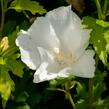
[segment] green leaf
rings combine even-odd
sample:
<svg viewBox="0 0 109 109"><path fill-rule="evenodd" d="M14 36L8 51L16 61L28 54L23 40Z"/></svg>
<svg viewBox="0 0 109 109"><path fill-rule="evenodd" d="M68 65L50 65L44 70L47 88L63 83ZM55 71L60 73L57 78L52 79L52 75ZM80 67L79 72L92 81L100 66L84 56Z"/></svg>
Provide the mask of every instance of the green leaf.
<svg viewBox="0 0 109 109"><path fill-rule="evenodd" d="M15 84L14 83L9 74L9 70L10 71L14 74L20 77L22 77L24 72L23 71L24 65L20 60L16 60L19 58L19 53L16 53L18 49L17 48L15 45L15 42L13 40L9 42L8 37L3 37L3 38L0 43L0 92L2 99L2 104L4 109L5 107L7 102L10 96L12 91L14 91Z"/></svg>
<svg viewBox="0 0 109 109"><path fill-rule="evenodd" d="M15 54L14 49L11 50L9 47L8 51L7 49L5 53L4 51L3 57L0 57L0 64L3 65L5 66L3 67L5 67L9 70L7 71L12 71L12 73L20 77L23 77L23 72L24 74L23 70L25 66L20 60L16 60L18 57L19 59L19 54ZM12 50L13 50L13 51L12 52ZM15 49L15 51L16 51L16 50Z"/></svg>
<svg viewBox="0 0 109 109"><path fill-rule="evenodd" d="M75 104L77 109L88 109L88 105L87 104L89 103L84 100L86 99L81 99L79 100L78 100L76 104Z"/></svg>
<svg viewBox="0 0 109 109"><path fill-rule="evenodd" d="M76 77L72 76L68 78L65 78L61 77L50 81L49 83L50 87L55 87L61 85L65 85L65 83L70 82L71 82L72 79L76 79L74 78Z"/></svg>
<svg viewBox="0 0 109 109"><path fill-rule="evenodd" d="M94 92L94 100L96 101L100 100L98 99L101 98L102 94L106 89L106 87L104 81L104 76L105 78L107 74L105 73L107 72L101 72L98 70L97 69L96 75L94 79L94 84L93 88Z"/></svg>
<svg viewBox="0 0 109 109"><path fill-rule="evenodd" d="M104 100L100 99L97 99L99 100L95 102L94 107L96 109L109 109L109 97L105 98Z"/></svg>
<svg viewBox="0 0 109 109"><path fill-rule="evenodd" d="M5 62L3 58L4 57L0 57L0 64L3 65L5 64Z"/></svg>
<svg viewBox="0 0 109 109"><path fill-rule="evenodd" d="M76 89L78 96L81 96L81 98L86 98L87 97L87 93L85 84L82 83L82 84L79 82L78 81ZM84 92L84 96L83 94Z"/></svg>
<svg viewBox="0 0 109 109"><path fill-rule="evenodd" d="M5 67L9 70L7 71L12 71L12 73L20 77L22 77L24 72L23 71L24 67L25 67L23 63L20 61L15 59L19 58L18 53L15 52L18 50L16 46L13 44L13 46L9 46L9 44L7 47L7 43L3 42L5 43L0 43L3 45L4 49L1 55L0 60L0 64L3 65L5 66L3 67ZM7 40L9 39L7 39L6 42L9 42Z"/></svg>
<svg viewBox="0 0 109 109"><path fill-rule="evenodd" d="M9 44L11 46L16 46L15 41L18 35L19 31L19 27L16 27L16 30L14 31L10 34L8 34Z"/></svg>
<svg viewBox="0 0 109 109"><path fill-rule="evenodd" d="M78 82L76 87L77 95L76 94L75 98L78 99L75 105L76 105L76 108L78 109L82 108L80 109L87 109L88 107L87 103L88 105L88 94L87 89L85 84L81 82Z"/></svg>
<svg viewBox="0 0 109 109"><path fill-rule="evenodd" d="M89 17L84 17L83 21L83 25L85 25L85 27L90 29L92 30L90 36L91 34L90 43L94 45L93 46L100 59L104 64L105 65L106 65L108 64L107 60L109 51L109 22L108 22L101 20L96 19Z"/></svg>
<svg viewBox="0 0 109 109"><path fill-rule="evenodd" d="M109 53L109 30L108 30L104 33L104 37L105 39L107 44L106 47L107 52Z"/></svg>
<svg viewBox="0 0 109 109"><path fill-rule="evenodd" d="M9 22L8 20L4 26L5 34L9 34L13 32L16 26L16 21L14 20L9 20Z"/></svg>
<svg viewBox="0 0 109 109"><path fill-rule="evenodd" d="M19 94L18 95L16 98L16 102L26 102L26 101L29 96L27 92L25 91L24 91Z"/></svg>
<svg viewBox="0 0 109 109"><path fill-rule="evenodd" d="M38 93L32 93L34 94L30 94L32 95L30 96L28 102L31 104L29 105L33 105L32 106L40 103L42 99L42 95Z"/></svg>
<svg viewBox="0 0 109 109"><path fill-rule="evenodd" d="M15 60L11 58L9 58L6 60L6 64L7 68L9 68L12 72L14 74L20 77L23 77L23 72L24 74L23 70L25 66L24 65L21 61Z"/></svg>
<svg viewBox="0 0 109 109"><path fill-rule="evenodd" d="M5 108L7 100L9 99L11 92L12 91L14 91L14 87L15 85L12 79L11 79L9 74L8 73L8 69L3 66L0 66L0 92L2 98L3 98L2 102L3 101L2 103L4 108Z"/></svg>
<svg viewBox="0 0 109 109"><path fill-rule="evenodd" d="M29 105L27 104L26 104L22 106L19 106L15 109L30 109Z"/></svg>
<svg viewBox="0 0 109 109"><path fill-rule="evenodd" d="M44 6L39 5L39 3L35 1L25 0L14 0L11 4L9 8L10 9L14 9L19 12L23 11L27 10L25 11L29 11L33 14L37 14L36 13L42 14L46 13L46 10L42 7Z"/></svg>
<svg viewBox="0 0 109 109"><path fill-rule="evenodd" d="M0 42L0 54L1 56L3 52L7 49L8 49L9 45L8 37L3 37Z"/></svg>

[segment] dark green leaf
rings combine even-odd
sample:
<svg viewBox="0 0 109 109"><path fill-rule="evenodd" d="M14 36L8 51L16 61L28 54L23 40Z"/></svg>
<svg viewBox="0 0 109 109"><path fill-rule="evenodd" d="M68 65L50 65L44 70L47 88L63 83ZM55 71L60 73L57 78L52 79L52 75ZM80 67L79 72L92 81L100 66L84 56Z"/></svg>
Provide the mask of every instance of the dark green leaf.
<svg viewBox="0 0 109 109"><path fill-rule="evenodd" d="M26 104L22 106L19 106L15 109L30 109L29 105L27 104Z"/></svg>
<svg viewBox="0 0 109 109"><path fill-rule="evenodd" d="M23 72L24 74L23 70L25 66L24 65L22 62L17 60L13 60L12 58L8 58L6 61L6 65L13 73L14 74L20 77L23 77Z"/></svg>
<svg viewBox="0 0 109 109"><path fill-rule="evenodd" d="M20 95L19 93L16 99L16 102L26 102L27 98L29 97L28 93L24 91L25 92L21 92Z"/></svg>

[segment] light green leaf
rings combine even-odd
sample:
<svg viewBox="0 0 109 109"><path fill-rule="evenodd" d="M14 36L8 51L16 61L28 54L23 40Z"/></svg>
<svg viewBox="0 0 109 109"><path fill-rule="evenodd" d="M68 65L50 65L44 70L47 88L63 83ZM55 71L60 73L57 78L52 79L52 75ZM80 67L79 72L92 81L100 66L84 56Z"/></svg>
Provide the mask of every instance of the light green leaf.
<svg viewBox="0 0 109 109"><path fill-rule="evenodd" d="M9 41L7 41L8 39L3 41L5 42L3 43L0 44L3 45L4 49L1 54L0 60L0 64L3 65L5 66L3 67L5 67L9 70L7 71L12 71L12 73L20 77L22 77L24 72L23 71L24 66L25 67L23 63L20 61L15 59L19 58L18 52L17 54L16 51L18 50L16 46L13 44L13 46L8 45L8 46L7 48L7 43L5 43ZM5 38L6 39L4 36L3 40Z"/></svg>
<svg viewBox="0 0 109 109"><path fill-rule="evenodd" d="M36 13L42 14L46 13L46 10L42 7L44 6L39 5L39 3L35 1L25 0L14 0L11 4L9 8L10 9L14 9L19 12L23 11L27 10L25 11L29 11L33 14L37 14Z"/></svg>
<svg viewBox="0 0 109 109"><path fill-rule="evenodd" d="M107 44L106 47L107 52L109 53L109 30L108 30L104 33L104 37L105 39Z"/></svg>
<svg viewBox="0 0 109 109"><path fill-rule="evenodd" d="M23 71L24 65L20 60L16 60L19 58L19 53L17 53L18 48L15 46L15 42L13 40L11 41L9 41L8 37L3 37L3 38L0 43L0 94L2 98L2 104L4 109L5 107L7 102L10 96L12 91L14 91L14 87L15 85L9 74L9 70L10 71L14 74L20 77L22 77L24 72ZM11 38L9 39L11 40Z"/></svg>
<svg viewBox="0 0 109 109"><path fill-rule="evenodd" d="M8 68L7 70L4 66L0 66L0 92L2 98L3 98L2 102L3 100L2 104L3 102L3 107L7 106L6 105L6 103L10 96L12 90L13 91L14 91L14 87L15 85L12 79L11 79L9 74L8 73Z"/></svg>
<svg viewBox="0 0 109 109"><path fill-rule="evenodd" d="M93 46L100 59L104 64L105 65L109 64L108 63L107 61L109 50L109 22L108 22L101 20L96 19L89 17L84 17L83 21L83 25L87 25L84 27L90 28L88 29L92 29L91 33L90 36L91 34L90 43L94 45Z"/></svg>
<svg viewBox="0 0 109 109"><path fill-rule="evenodd" d="M8 37L3 37L0 42L0 54L4 51L9 47L9 44Z"/></svg>
<svg viewBox="0 0 109 109"><path fill-rule="evenodd" d="M5 62L3 58L4 57L0 57L0 64L3 65L5 64Z"/></svg>

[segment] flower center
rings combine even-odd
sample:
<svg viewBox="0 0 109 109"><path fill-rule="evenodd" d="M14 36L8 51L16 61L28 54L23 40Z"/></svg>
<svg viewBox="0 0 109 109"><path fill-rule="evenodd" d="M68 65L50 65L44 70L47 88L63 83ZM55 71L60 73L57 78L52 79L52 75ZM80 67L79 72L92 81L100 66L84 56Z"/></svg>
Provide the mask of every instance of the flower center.
<svg viewBox="0 0 109 109"><path fill-rule="evenodd" d="M72 55L72 53L65 53L59 50L59 48L55 48L54 50L55 56L55 58L54 58L57 63L62 67L66 67L71 65L74 61L73 59L74 59Z"/></svg>

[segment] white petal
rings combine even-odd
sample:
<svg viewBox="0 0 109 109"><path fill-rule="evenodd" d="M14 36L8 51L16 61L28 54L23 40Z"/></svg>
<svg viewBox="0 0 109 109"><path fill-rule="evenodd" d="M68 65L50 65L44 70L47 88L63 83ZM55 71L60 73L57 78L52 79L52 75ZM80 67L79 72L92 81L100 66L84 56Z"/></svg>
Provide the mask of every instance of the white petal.
<svg viewBox="0 0 109 109"><path fill-rule="evenodd" d="M81 45L75 52L76 57L74 57L78 59L82 54L83 54L85 50L88 46L89 44L90 34L91 30L87 29L81 29L81 37L82 35Z"/></svg>
<svg viewBox="0 0 109 109"><path fill-rule="evenodd" d="M41 56L41 62L42 62L38 69L36 71L34 75L34 79L33 82L37 83L49 80L59 77L63 77L63 74L59 74L60 70L62 70L62 69L54 60L53 56L50 52L43 48L38 48L39 51Z"/></svg>
<svg viewBox="0 0 109 109"><path fill-rule="evenodd" d="M41 60L41 62L48 61L46 62L51 62L52 61L54 57L53 56L51 51L50 53L50 51L45 49L41 47L38 47L38 50L40 54Z"/></svg>
<svg viewBox="0 0 109 109"><path fill-rule="evenodd" d="M47 62L43 62L35 73L34 76L33 82L36 83L37 83L49 80L53 79L57 77L57 74L55 73L48 73L47 68L48 67L48 63Z"/></svg>
<svg viewBox="0 0 109 109"><path fill-rule="evenodd" d="M36 83L37 83L45 81L53 79L58 77L58 73L60 70L61 69L54 60L54 58L52 54L50 54L52 53L46 50L46 49L38 47L40 48L38 48L41 58L41 62L42 62L38 69L36 71L34 75L34 80L32 80Z"/></svg>
<svg viewBox="0 0 109 109"><path fill-rule="evenodd" d="M21 54L21 60L30 68L34 70L39 66L40 62L40 58L39 53L36 46L34 42L35 41L31 39L27 32L23 31L21 31L21 33L17 39L16 40L16 45L19 46Z"/></svg>
<svg viewBox="0 0 109 109"><path fill-rule="evenodd" d="M80 28L81 21L79 17L71 10L71 6L63 7L65 6L61 7L60 7L51 11L47 13L46 18L49 19L49 20L53 26L55 30L59 37L64 37L62 36L61 36L68 26L69 27L70 24L71 26L73 22L73 26L74 24L75 26Z"/></svg>
<svg viewBox="0 0 109 109"><path fill-rule="evenodd" d="M68 7L60 7L56 9L55 9L52 11L48 12L46 16L50 21L55 31L55 32L59 38L61 43L61 47L63 47L60 49L64 49L65 52L70 52L68 51L72 52L73 50L73 54L78 58L78 56L80 56L84 51L89 43L88 41L90 36L88 30L85 30L81 29L81 19L71 10L71 6L66 6ZM84 40L84 39L88 39L88 40ZM77 54L81 54L79 55L77 56Z"/></svg>
<svg viewBox="0 0 109 109"><path fill-rule="evenodd" d="M31 38L33 39L36 45L36 46L45 48L46 49L52 50L54 47L59 47L59 39L58 39L52 26L48 20L49 19L47 19L44 17L39 17L39 19L38 17L29 29L28 32L29 33Z"/></svg>
<svg viewBox="0 0 109 109"><path fill-rule="evenodd" d="M94 77L95 66L95 62L93 58L94 54L94 51L92 50L86 50L82 56L81 55L80 59L76 60L78 61L76 62L72 65L72 74L75 76L81 77L90 78Z"/></svg>
<svg viewBox="0 0 109 109"><path fill-rule="evenodd" d="M89 78L92 78L94 76L95 66L95 62L93 58L94 54L95 53L91 50L87 50L81 58L76 62L72 65L72 67L61 68L57 63L53 62L53 59L52 61L48 61L47 63L47 61L42 63L35 73L34 76L34 80L32 80L36 83L37 83L53 79L61 77L68 77L73 75L74 76Z"/></svg>

